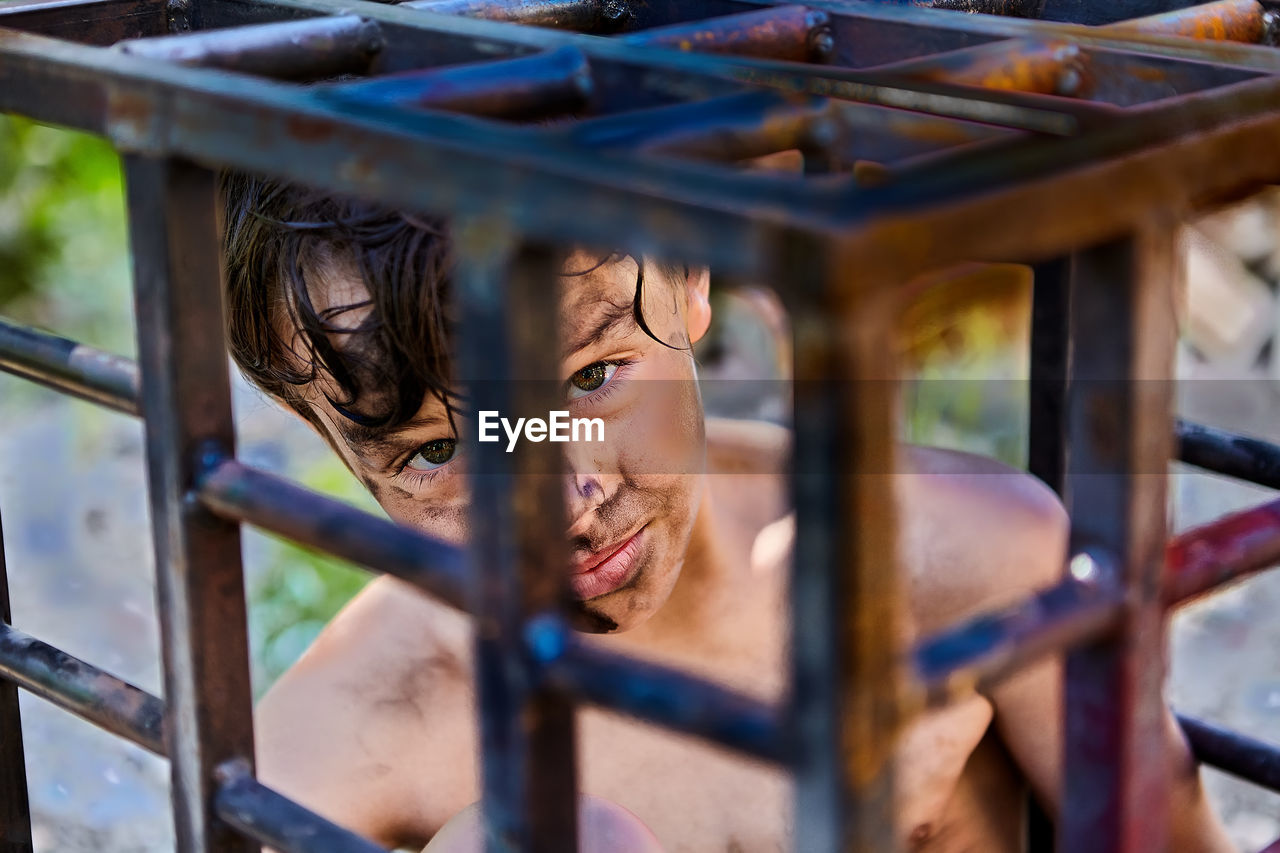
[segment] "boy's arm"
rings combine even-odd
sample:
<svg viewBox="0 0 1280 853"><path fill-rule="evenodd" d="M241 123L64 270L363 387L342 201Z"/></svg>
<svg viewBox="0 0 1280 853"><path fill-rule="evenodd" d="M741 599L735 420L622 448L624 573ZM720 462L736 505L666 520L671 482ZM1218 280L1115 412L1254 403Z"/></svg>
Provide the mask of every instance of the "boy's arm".
<svg viewBox="0 0 1280 853"><path fill-rule="evenodd" d="M1067 554L1068 518L1051 491L1028 475L984 458L923 448L905 448L903 468L916 474L904 477L900 498L906 564L915 568L911 592L916 631L922 636L985 612L1011 605L1062 580ZM1003 681L991 693L997 730L1040 799L1055 814L1060 800L1063 713L1061 660L1056 658L1039 663ZM1207 803L1196 766L1171 712L1165 714L1171 782L1170 849L1183 853L1222 853L1233 850L1220 821Z"/></svg>
<svg viewBox="0 0 1280 853"><path fill-rule="evenodd" d="M991 692L996 710L995 722L1003 739L1026 774L1040 801L1056 816L1061 802L1062 700L1062 665L1059 658L1041 663L1005 681ZM1209 804L1200 780L1199 771L1173 714L1166 710L1164 717L1170 791L1169 818L1169 849L1183 853L1231 853L1237 849L1231 843L1220 820Z"/></svg>
<svg viewBox="0 0 1280 853"><path fill-rule="evenodd" d="M434 646L436 638L421 626L432 621L414 603L417 595L383 579L374 582L334 619L300 661L285 674L260 701L255 712L258 777L263 783L325 818L390 848L423 844L456 812L476 797L474 739L464 724L474 712L461 674L439 664L448 655Z"/></svg>

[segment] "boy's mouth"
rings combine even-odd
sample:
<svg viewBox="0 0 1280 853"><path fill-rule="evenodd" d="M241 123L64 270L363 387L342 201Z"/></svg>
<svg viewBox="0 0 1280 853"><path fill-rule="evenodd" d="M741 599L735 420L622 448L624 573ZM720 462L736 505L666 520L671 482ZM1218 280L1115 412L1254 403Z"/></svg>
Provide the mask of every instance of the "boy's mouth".
<svg viewBox="0 0 1280 853"><path fill-rule="evenodd" d="M647 524L627 538L617 543L586 554L571 563L569 583L576 598L585 600L601 596L619 589L631 579L638 564L637 557L647 528Z"/></svg>

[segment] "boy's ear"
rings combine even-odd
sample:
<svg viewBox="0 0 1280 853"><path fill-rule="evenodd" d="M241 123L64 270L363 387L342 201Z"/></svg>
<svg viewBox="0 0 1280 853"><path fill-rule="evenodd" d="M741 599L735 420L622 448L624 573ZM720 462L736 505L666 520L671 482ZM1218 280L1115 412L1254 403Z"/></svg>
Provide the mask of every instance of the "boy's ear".
<svg viewBox="0 0 1280 853"><path fill-rule="evenodd" d="M686 280L687 306L686 318L690 344L695 343L703 337L709 328L711 317L711 306L709 300L709 267L691 267L688 271Z"/></svg>

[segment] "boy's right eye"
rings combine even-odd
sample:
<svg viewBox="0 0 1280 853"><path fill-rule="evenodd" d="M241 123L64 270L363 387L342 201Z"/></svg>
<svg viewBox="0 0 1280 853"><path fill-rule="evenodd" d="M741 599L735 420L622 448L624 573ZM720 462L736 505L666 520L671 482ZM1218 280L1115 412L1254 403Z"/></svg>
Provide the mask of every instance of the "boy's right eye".
<svg viewBox="0 0 1280 853"><path fill-rule="evenodd" d="M443 438L428 442L420 447L414 455L409 460L406 467L414 470L425 471L441 467L452 459L456 452L457 440L452 438Z"/></svg>

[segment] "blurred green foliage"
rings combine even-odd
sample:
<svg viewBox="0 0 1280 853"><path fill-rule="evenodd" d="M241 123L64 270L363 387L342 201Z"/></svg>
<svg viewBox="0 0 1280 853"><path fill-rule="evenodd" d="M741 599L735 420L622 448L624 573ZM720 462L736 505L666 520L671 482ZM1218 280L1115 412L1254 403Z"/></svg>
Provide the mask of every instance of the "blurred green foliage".
<svg viewBox="0 0 1280 853"><path fill-rule="evenodd" d="M272 555L250 587L250 635L253 657L255 694L261 695L301 655L330 620L372 578L368 573L336 558L277 539ZM381 514L381 509L335 455L330 454L312 464L300 477L304 485L352 504L366 511Z"/></svg>
<svg viewBox="0 0 1280 853"><path fill-rule="evenodd" d="M120 160L110 145L100 138L42 125L20 118L0 115L0 315L40 327L128 356L135 352L127 235ZM367 582L367 574L342 562L281 541L264 550L265 559L249 567L250 633L256 687L261 693L302 653L321 628ZM376 512L376 506L336 458L330 456L306 470L287 472L312 488L335 494ZM18 407L44 400L32 386L18 385L31 393L10 395L2 403ZM86 426L85 442L102 442L104 433Z"/></svg>

